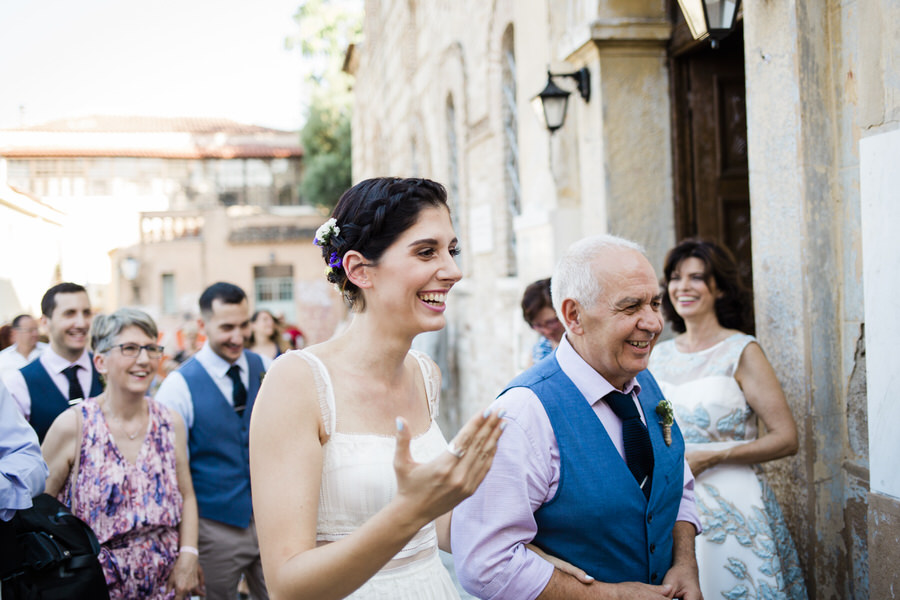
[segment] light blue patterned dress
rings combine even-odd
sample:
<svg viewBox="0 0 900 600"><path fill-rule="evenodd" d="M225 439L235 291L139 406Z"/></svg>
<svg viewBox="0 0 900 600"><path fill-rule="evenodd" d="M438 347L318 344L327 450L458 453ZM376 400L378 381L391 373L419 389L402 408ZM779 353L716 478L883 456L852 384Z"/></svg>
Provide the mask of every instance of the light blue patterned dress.
<svg viewBox="0 0 900 600"><path fill-rule="evenodd" d="M549 339L542 336L539 341L534 344L532 348L532 362L536 363L553 353L554 348Z"/></svg>
<svg viewBox="0 0 900 600"><path fill-rule="evenodd" d="M706 599L772 599L807 600L807 594L795 547L788 531L779 505L760 470L756 466L721 464L705 471L696 478L695 487L697 506L704 532L697 542L697 557L700 570L701 591ZM665 397L673 403L677 420L686 442L686 452L703 449L726 449L757 439L757 420L734 376L743 350L756 338L743 334L735 334L708 349L693 353L679 352L672 340L658 344L651 355L650 370L657 380Z"/></svg>

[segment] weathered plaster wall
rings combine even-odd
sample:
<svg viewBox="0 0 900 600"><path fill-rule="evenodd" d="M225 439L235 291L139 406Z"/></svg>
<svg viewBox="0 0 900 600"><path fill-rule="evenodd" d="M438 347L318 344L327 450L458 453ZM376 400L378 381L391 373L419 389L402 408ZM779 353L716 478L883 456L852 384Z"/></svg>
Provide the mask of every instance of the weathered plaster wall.
<svg viewBox="0 0 900 600"><path fill-rule="evenodd" d="M897 498L870 492L868 517L869 525L868 541L870 554L869 568L871 573L869 596L872 600L889 600L900 598L900 579L897 567L900 556L900 503ZM855 596L861 598L867 596Z"/></svg>
<svg viewBox="0 0 900 600"><path fill-rule="evenodd" d="M812 480L812 470L807 462L810 428L808 418L811 412L809 372L806 333L810 328L802 320L807 301L802 281L805 234L803 227L805 213L802 201L803 182L795 175L800 171L799 140L797 135L782 135L801 131L800 86L794 75L797 71L794 43L798 26L791 12L784 14L768 5L744 6L745 66L747 95L748 145L754 266L754 287L757 335L776 371L798 424L802 449L796 458L779 461L780 471L768 470L798 547L802 564L806 567L811 555L809 537L811 514L808 487L788 484L790 480L804 482ZM781 91L778 95L769 93L773 88Z"/></svg>
<svg viewBox="0 0 900 600"><path fill-rule="evenodd" d="M871 384L866 388L867 357L871 383L872 342L863 335L873 331L868 309L863 306L863 229L861 225L859 140L882 128L896 128L900 95L896 68L899 52L895 33L899 10L895 2L856 2L747 3L744 7L754 271L758 334L785 388L801 432L801 453L768 468L798 544L812 596L819 598L866 598L882 585L887 572L869 564L877 527L886 526L896 538L895 508L885 508L879 525L875 525L868 491L870 446L878 443L871 429ZM896 449L890 459L896 464Z"/></svg>

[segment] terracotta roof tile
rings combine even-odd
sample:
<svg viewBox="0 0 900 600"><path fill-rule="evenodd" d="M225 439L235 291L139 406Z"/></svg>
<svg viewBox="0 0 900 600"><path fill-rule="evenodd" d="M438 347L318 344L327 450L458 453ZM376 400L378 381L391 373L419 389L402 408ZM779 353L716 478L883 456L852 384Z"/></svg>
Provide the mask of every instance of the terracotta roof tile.
<svg viewBox="0 0 900 600"><path fill-rule="evenodd" d="M35 146L23 148L0 148L0 156L11 159L33 158L111 157L190 159L217 158L221 159L244 158L296 158L304 156L302 147L278 147L259 145L235 145L231 146L180 148L148 148L109 148L45 147Z"/></svg>
<svg viewBox="0 0 900 600"><path fill-rule="evenodd" d="M83 117L59 119L31 126L11 129L11 131L56 132L175 132L201 134L223 133L230 134L285 133L285 131L246 124L223 118L187 117L122 116L108 115L92 115Z"/></svg>
<svg viewBox="0 0 900 600"><path fill-rule="evenodd" d="M168 158L174 159L233 158L296 158L304 156L298 133L239 123L227 119L205 118L174 118L130 116L89 116L81 118L62 119L34 126L5 130L0 145L0 156L9 158L109 157Z"/></svg>

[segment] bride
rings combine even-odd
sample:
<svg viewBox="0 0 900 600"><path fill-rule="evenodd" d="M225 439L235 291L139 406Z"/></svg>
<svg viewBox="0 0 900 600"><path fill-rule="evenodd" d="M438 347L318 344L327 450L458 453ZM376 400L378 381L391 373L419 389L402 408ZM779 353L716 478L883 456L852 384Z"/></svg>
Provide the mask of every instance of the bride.
<svg viewBox="0 0 900 600"><path fill-rule="evenodd" d="M251 422L250 453L253 501L267 586L273 598L459 599L449 576L438 557L438 546L449 551L450 509L474 492L490 467L503 426L502 414L476 414L448 445L435 423L441 375L430 358L409 348L415 335L444 328L449 292L462 276L455 259L459 251L443 186L425 179L378 178L361 182L342 195L329 221L318 230L315 242L322 250L328 280L337 286L354 313L351 325L330 341L287 354L272 365L259 392Z"/></svg>

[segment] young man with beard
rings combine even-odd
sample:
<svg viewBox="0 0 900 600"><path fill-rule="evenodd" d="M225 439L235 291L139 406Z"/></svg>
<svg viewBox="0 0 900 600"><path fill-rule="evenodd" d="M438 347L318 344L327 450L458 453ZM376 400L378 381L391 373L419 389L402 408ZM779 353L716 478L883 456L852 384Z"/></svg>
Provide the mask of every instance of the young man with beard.
<svg viewBox="0 0 900 600"><path fill-rule="evenodd" d="M100 378L94 367L90 353L87 348L92 317L90 302L86 289L76 283L64 282L51 287L44 295L41 302L42 323L48 330L51 345L38 358L15 372L10 373L4 381L23 414L35 430L41 442L54 419L70 406L101 393L103 388Z"/></svg>
<svg viewBox="0 0 900 600"><path fill-rule="evenodd" d="M208 338L203 347L164 380L156 394L156 400L177 411L183 418L187 429L191 473L200 515L199 540L199 559L205 578L207 600L232 599L236 597L238 581L244 574L254 600L264 600L268 597L264 582L250 494L249 447L249 428L251 413L264 372L261 356L244 349L250 334L250 313L246 295L242 289L230 283L219 282L210 286L202 293L199 301L200 317L199 324Z"/></svg>

